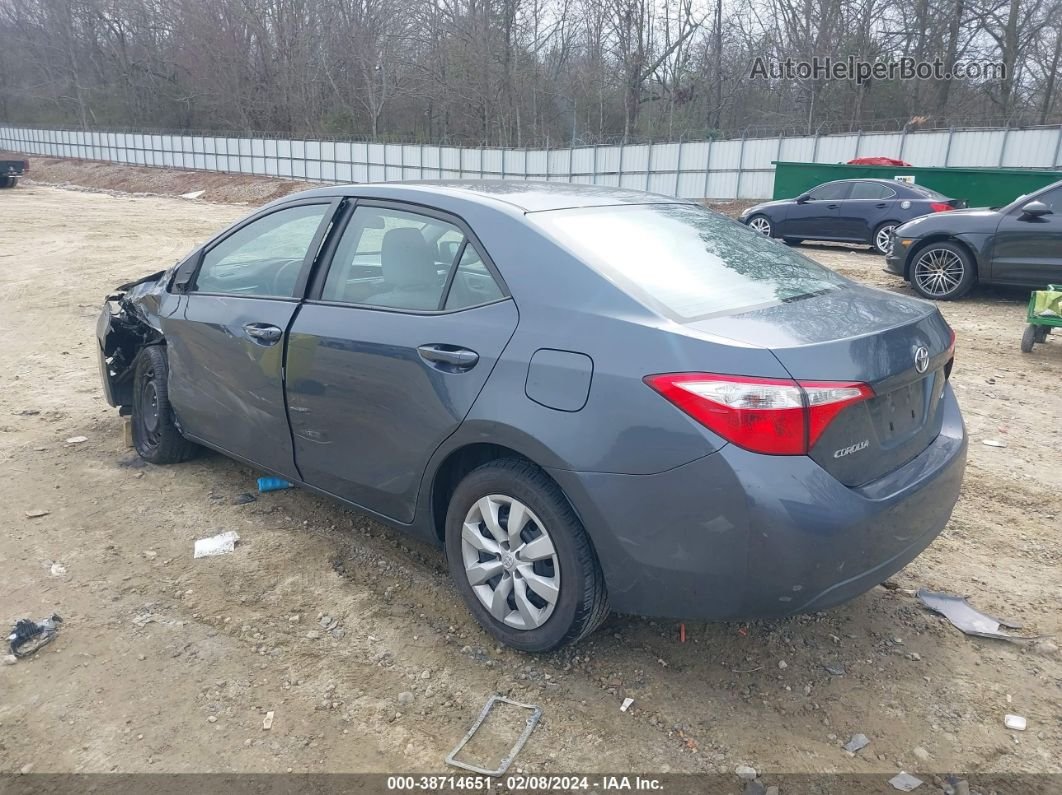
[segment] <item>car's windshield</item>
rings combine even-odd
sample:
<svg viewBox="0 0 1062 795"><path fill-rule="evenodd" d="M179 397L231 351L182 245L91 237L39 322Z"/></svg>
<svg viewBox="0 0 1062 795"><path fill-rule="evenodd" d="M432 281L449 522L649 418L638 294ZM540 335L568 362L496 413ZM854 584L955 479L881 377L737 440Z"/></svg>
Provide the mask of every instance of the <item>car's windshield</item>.
<svg viewBox="0 0 1062 795"><path fill-rule="evenodd" d="M559 210L532 214L528 217L597 271L644 304L666 316L684 322L718 314L729 314L811 296L843 287L847 283L837 275L775 241L699 206L683 204L650 204Z"/></svg>

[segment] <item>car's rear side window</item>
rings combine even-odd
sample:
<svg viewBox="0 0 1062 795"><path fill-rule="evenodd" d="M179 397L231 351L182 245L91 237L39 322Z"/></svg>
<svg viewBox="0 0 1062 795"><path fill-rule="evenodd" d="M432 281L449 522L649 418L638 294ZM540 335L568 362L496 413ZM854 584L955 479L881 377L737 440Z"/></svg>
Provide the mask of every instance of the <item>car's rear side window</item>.
<svg viewBox="0 0 1062 795"><path fill-rule="evenodd" d="M879 183L867 182L857 182L852 185L851 192L849 198L854 200L858 199L873 200L878 200L891 198L895 196L896 192L888 186Z"/></svg>
<svg viewBox="0 0 1062 795"><path fill-rule="evenodd" d="M906 188L926 199L933 200L946 200L948 197L932 189L922 186L909 184Z"/></svg>
<svg viewBox="0 0 1062 795"><path fill-rule="evenodd" d="M662 314L684 322L718 314L730 314L835 290L845 286L845 280L780 243L699 206L682 204L650 204L562 210L530 214L529 218L584 262L638 300Z"/></svg>

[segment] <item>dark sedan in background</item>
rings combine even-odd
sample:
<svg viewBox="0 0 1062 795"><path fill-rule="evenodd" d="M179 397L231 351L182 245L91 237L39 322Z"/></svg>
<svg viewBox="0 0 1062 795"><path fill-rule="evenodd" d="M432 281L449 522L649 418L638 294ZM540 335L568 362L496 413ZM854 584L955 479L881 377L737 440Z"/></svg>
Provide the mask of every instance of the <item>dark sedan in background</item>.
<svg viewBox="0 0 1062 795"><path fill-rule="evenodd" d="M881 254L889 254L893 230L902 223L924 215L949 211L965 205L961 200L953 199L922 186L881 179L852 179L824 183L794 198L763 203L749 208L739 216L739 220L763 235L782 239L792 245L811 240L868 244Z"/></svg>
<svg viewBox="0 0 1062 795"><path fill-rule="evenodd" d="M1032 194L1022 196L1003 208L962 210L942 216L923 217L898 227L894 234L895 245L886 260L886 270L904 278L923 297L935 300L952 300L965 296L978 282L1043 289L1048 283L1062 283L1062 184L1061 180Z"/></svg>

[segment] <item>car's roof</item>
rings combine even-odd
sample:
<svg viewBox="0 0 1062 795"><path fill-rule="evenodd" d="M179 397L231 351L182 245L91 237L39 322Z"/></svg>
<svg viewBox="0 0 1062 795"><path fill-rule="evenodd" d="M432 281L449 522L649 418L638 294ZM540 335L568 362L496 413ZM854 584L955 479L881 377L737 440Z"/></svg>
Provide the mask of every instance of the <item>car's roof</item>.
<svg viewBox="0 0 1062 795"><path fill-rule="evenodd" d="M410 181L356 184L316 189L300 195L345 195L427 202L433 197L459 198L469 201L491 204L501 202L525 212L533 212L582 207L671 203L690 203L686 200L631 189L557 182L504 180L461 180L457 181Z"/></svg>

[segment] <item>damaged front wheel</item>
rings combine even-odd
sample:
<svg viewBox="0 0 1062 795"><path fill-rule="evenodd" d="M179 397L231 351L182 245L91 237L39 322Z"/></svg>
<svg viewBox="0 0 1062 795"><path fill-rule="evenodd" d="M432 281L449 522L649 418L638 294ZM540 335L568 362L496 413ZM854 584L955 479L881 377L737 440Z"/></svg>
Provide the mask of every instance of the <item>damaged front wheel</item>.
<svg viewBox="0 0 1062 795"><path fill-rule="evenodd" d="M168 363L165 349L157 344L143 348L138 357L134 378L132 422L134 446L141 457L154 464L168 464L179 463L192 457L197 449L196 445L183 437L176 425L168 397Z"/></svg>

